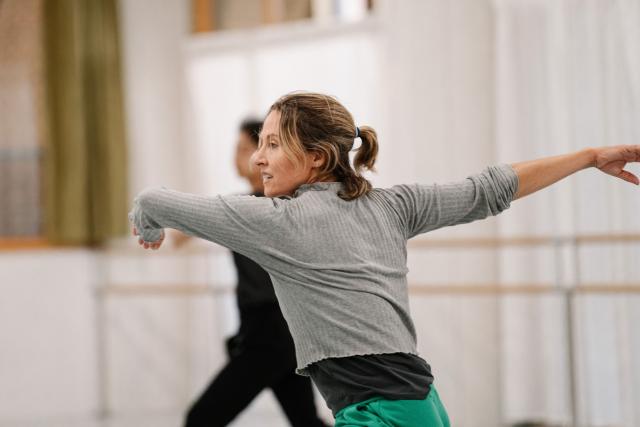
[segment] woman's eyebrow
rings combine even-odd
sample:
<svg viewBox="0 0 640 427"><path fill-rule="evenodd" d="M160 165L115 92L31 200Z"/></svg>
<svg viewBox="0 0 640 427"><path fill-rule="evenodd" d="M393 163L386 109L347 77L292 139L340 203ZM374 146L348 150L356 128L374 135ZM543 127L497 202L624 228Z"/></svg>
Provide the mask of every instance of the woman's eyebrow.
<svg viewBox="0 0 640 427"><path fill-rule="evenodd" d="M274 133L270 133L266 135L260 135L259 140L267 140L271 138L278 138L279 136L278 134Z"/></svg>

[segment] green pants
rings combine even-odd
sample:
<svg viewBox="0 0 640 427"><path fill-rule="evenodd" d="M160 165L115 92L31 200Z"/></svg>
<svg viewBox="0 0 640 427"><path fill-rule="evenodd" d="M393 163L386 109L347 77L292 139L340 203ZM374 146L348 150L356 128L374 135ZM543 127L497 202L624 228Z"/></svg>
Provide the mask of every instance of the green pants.
<svg viewBox="0 0 640 427"><path fill-rule="evenodd" d="M335 427L450 427L449 419L445 409L434 386L431 384L431 390L425 400L387 400L377 397L345 407L337 413Z"/></svg>

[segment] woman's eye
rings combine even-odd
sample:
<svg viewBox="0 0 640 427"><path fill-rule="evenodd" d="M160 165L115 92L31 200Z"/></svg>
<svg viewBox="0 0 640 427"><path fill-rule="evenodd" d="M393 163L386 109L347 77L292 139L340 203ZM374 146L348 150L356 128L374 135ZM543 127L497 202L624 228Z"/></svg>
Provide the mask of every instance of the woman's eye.
<svg viewBox="0 0 640 427"><path fill-rule="evenodd" d="M269 145L270 148L276 148L277 146L277 144L273 142L270 142Z"/></svg>

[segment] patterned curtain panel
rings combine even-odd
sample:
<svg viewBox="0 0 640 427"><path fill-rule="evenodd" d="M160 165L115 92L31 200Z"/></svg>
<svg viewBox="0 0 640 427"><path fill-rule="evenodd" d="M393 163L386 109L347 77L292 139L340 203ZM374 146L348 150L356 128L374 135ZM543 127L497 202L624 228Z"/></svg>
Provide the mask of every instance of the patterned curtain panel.
<svg viewBox="0 0 640 427"><path fill-rule="evenodd" d="M46 156L46 237L56 244L98 244L109 238L124 234L127 230L126 215L127 205L126 153L117 7L117 0L58 0L45 2L44 21L49 144Z"/></svg>
<svg viewBox="0 0 640 427"><path fill-rule="evenodd" d="M41 53L41 11L42 5L40 0L0 0L0 238L31 238L42 234L41 189L40 181L42 134L41 118L42 114Z"/></svg>

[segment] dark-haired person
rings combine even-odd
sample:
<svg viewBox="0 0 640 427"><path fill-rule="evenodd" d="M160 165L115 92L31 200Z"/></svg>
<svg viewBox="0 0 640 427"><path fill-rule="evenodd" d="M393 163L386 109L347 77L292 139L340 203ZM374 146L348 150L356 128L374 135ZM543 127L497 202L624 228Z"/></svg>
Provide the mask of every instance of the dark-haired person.
<svg viewBox="0 0 640 427"><path fill-rule="evenodd" d="M261 132L259 148L252 161L262 174L266 197L205 197L162 189L149 189L138 195L131 216L141 246L156 249L161 245L164 227L175 228L224 245L256 261L270 273L284 316L295 341L298 373L311 377L336 417L336 426L422 426L439 427L451 425L437 393L429 365L417 355L415 329L409 314L407 287L406 244L411 237L442 227L470 222L503 212L511 202L550 185L589 166L638 185L638 178L623 169L627 163L640 161L640 146L617 146L585 149L574 153L508 165L492 166L457 183L425 185L400 185L385 189L373 188L360 172L373 168L378 149L376 132L369 126L356 127L351 114L333 97L312 93L292 93L277 100L270 109ZM356 137L363 140L351 166L348 158Z"/></svg>
<svg viewBox="0 0 640 427"><path fill-rule="evenodd" d="M278 304L268 273L252 260L236 252L232 252L238 278L236 290L240 319L239 333L227 341L228 362L205 389L188 411L185 422L186 427L210 427L225 426L247 407L262 390L270 387L291 425L295 427L323 427L327 426L318 418L310 379L295 374L296 362L293 340ZM237 171L251 186L253 196L263 197L262 178L257 168L251 168L249 162L258 145L258 137L263 122L255 120L246 120L240 126L236 145L235 162ZM184 237L177 237L176 242L185 243Z"/></svg>

